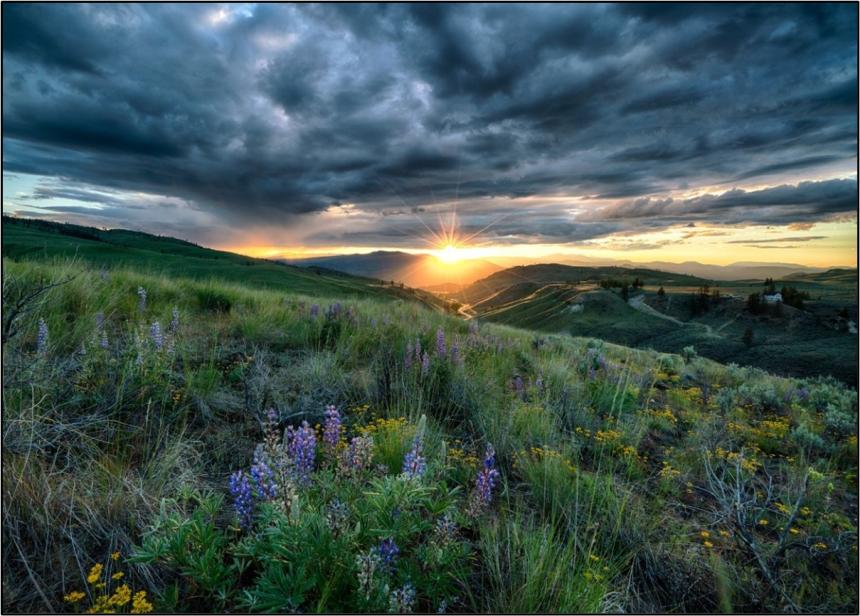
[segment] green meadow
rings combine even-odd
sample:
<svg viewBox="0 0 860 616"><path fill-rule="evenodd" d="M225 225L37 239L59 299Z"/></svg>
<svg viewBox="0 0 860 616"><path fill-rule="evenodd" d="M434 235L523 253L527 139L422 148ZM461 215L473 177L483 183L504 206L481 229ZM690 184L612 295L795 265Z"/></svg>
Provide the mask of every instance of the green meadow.
<svg viewBox="0 0 860 616"><path fill-rule="evenodd" d="M34 250L26 229L4 225L3 300L3 607L4 611L187 612L718 612L751 611L844 612L857 611L857 391L832 378L782 378L755 368L719 364L689 351L680 355L620 346L594 338L551 334L451 316L408 293L400 295L348 276L308 273L234 256L200 257L197 247L103 246L92 239L61 239Z"/></svg>

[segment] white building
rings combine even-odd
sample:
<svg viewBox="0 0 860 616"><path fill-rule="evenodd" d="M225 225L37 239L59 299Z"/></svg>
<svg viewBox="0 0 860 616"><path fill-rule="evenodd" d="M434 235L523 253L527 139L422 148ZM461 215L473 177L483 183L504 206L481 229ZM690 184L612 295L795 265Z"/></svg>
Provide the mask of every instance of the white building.
<svg viewBox="0 0 860 616"><path fill-rule="evenodd" d="M772 294L763 294L763 298L766 303L771 303L771 304L779 302L779 303L783 303L783 298L780 292L777 292Z"/></svg>

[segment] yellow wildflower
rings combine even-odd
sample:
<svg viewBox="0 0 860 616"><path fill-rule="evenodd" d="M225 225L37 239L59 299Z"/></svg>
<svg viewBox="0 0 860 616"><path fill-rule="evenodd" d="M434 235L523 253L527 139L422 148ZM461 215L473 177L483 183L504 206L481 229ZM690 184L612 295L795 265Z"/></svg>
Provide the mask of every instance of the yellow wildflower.
<svg viewBox="0 0 860 616"><path fill-rule="evenodd" d="M117 561L120 559L121 555L122 554L118 551L115 551L115 552L111 554L111 559L115 561Z"/></svg>
<svg viewBox="0 0 860 616"><path fill-rule="evenodd" d="M146 599L146 591L139 591L134 596L132 604L132 609L130 613L135 614L140 614L152 612L154 606Z"/></svg>
<svg viewBox="0 0 860 616"><path fill-rule="evenodd" d="M703 542L703 546L708 549L714 548L713 547L713 543L707 540Z"/></svg>
<svg viewBox="0 0 860 616"><path fill-rule="evenodd" d="M761 526L766 526L769 524L768 520L763 518L758 521L758 524Z"/></svg>
<svg viewBox="0 0 860 616"><path fill-rule="evenodd" d="M120 571L113 574L111 577L114 580L118 580L124 577L124 573Z"/></svg>
<svg viewBox="0 0 860 616"><path fill-rule="evenodd" d="M727 537L726 538L731 536L731 533L728 531L724 530L720 530L719 532L720 536L725 537Z"/></svg>
<svg viewBox="0 0 860 616"><path fill-rule="evenodd" d="M601 559L597 556L593 554L589 555L590 560L596 562L600 560Z"/></svg>
<svg viewBox="0 0 860 616"><path fill-rule="evenodd" d="M87 581L92 584L96 583L100 579L102 572L104 566L100 563L96 563L91 569L87 577Z"/></svg>
<svg viewBox="0 0 860 616"><path fill-rule="evenodd" d="M706 539L710 537L710 532L706 530L703 530L700 532L700 536L704 539Z"/></svg>
<svg viewBox="0 0 860 616"><path fill-rule="evenodd" d="M73 591L64 596L64 601L71 603L75 603L79 601L85 597L85 593L80 591Z"/></svg>
<svg viewBox="0 0 860 616"><path fill-rule="evenodd" d="M799 530L797 528L791 527L790 529L789 527L789 532L794 535L799 534Z"/></svg>
<svg viewBox="0 0 860 616"><path fill-rule="evenodd" d="M816 549L821 550L826 550L828 546L824 543L823 542L819 542L815 544L812 546Z"/></svg>
<svg viewBox="0 0 860 616"><path fill-rule="evenodd" d="M109 601L111 605L122 606L126 605L132 599L132 593L131 589L127 584L123 584L115 590L114 594L110 597Z"/></svg>

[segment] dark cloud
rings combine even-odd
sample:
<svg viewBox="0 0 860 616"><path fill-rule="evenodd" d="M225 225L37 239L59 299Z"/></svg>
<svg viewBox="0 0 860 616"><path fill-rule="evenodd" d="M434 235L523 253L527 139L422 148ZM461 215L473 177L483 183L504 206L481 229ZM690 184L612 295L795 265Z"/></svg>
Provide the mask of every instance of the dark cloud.
<svg viewBox="0 0 860 616"><path fill-rule="evenodd" d="M405 234L404 212L459 200L464 229L481 229L489 218L517 212L487 232L500 241L575 241L627 230L631 220L648 229L691 220L800 225L856 210L856 180L806 183L825 169L843 177L851 172L857 145L857 6L849 4L600 4L387 4L383 5L7 4L3 6L4 172L41 175L56 180L15 202L123 220L123 212L154 207L152 197L135 201L128 193L160 196L229 225L298 225L335 204L350 204L378 216L375 230L313 231L313 238L348 237L370 243ZM666 196L681 189L761 179L786 185L762 191L739 190L682 201ZM532 210L506 200L568 195L571 203ZM77 205L44 205L45 199L76 200ZM576 199L588 197L592 209L574 207ZM90 211L79 202L101 206Z"/></svg>

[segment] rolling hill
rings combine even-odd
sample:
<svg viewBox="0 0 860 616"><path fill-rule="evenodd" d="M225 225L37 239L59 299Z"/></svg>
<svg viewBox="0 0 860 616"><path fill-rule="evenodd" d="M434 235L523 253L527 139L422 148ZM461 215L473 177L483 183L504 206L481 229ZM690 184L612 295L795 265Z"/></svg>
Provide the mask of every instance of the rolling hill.
<svg viewBox="0 0 860 616"><path fill-rule="evenodd" d="M455 291L502 268L486 260L461 260L453 264L447 264L431 255L406 253L395 251L378 251L366 254L336 255L332 256L286 261L291 264L305 267L314 265L355 275L402 283L407 285L445 293Z"/></svg>
<svg viewBox="0 0 860 616"><path fill-rule="evenodd" d="M468 316L519 327L578 336L591 336L631 346L678 353L691 345L699 354L721 362L754 365L782 374L808 376L828 373L854 384L857 379L856 334L851 334L850 319L856 323L856 282L849 269L807 274L775 284L795 286L811 294L802 311L782 305L778 314L751 315L746 309L747 294L762 291L762 281L714 282L691 276L638 268L564 266L559 263L517 267L499 271L453 295L462 304L461 313ZM600 288L601 280L632 281L637 277L644 282L644 289L629 289L627 302L621 298L621 290ZM691 309L692 294L706 284L720 293L712 293L705 309L695 315ZM753 333L750 345L743 341L748 329ZM835 316L844 309L849 312L848 318ZM661 286L665 289L662 297L656 293Z"/></svg>
<svg viewBox="0 0 860 616"><path fill-rule="evenodd" d="M193 279L218 279L263 289L279 290L321 297L365 297L416 301L438 309L446 309L447 303L428 292L382 284L378 281L319 267L298 267L275 261L253 258L203 247L178 239L122 229L104 230L88 227L4 216L2 220L2 249L4 258L16 260L47 260L73 257L92 264L105 267L127 267Z"/></svg>

